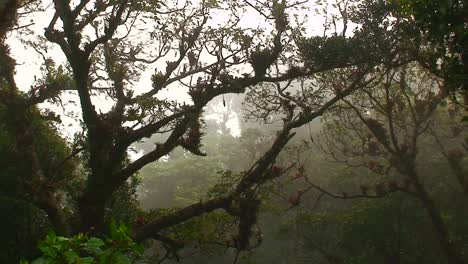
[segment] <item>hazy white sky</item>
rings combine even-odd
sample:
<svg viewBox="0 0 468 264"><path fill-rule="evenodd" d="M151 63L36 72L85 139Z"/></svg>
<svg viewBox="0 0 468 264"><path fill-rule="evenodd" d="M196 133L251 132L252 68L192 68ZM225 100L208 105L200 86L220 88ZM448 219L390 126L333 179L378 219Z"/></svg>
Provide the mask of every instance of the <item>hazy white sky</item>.
<svg viewBox="0 0 468 264"><path fill-rule="evenodd" d="M11 47L13 56L17 62L16 81L20 88L25 91L29 90L34 81L36 75L38 77L41 75L40 70L42 59L38 53L20 42L17 35L13 34L8 38L8 43ZM30 28L38 35L27 36L26 39L30 39L34 40L39 35L43 35L45 29L48 25L53 15L53 7L49 1L43 1L44 8L48 6L44 12L39 12L34 14L19 23L21 24L34 23ZM308 27L307 32L311 35L321 35L323 31L324 18L314 15L314 7L307 11L302 11L296 15L301 18L308 14ZM158 95L159 98L167 98L180 101L190 101L186 88L170 86L169 89L162 90ZM75 119L66 117L60 107L44 103L42 107L53 109L62 114L63 124L63 131L67 131L70 134L80 130L79 124ZM258 13L250 8L240 21L241 26L246 27L264 27L265 25ZM134 87L147 87L148 90L151 86L151 75L154 71L154 67L149 67L141 76L140 80ZM46 56L51 57L58 63L65 63L65 57L56 44L47 50ZM63 101L67 112L72 111L79 115L78 107L68 103L68 99L78 102L77 96L67 95ZM209 22L213 25L222 24L228 16L220 10L218 13L213 13L213 19ZM112 102L103 98L95 98L96 105L104 112L111 107ZM239 135L238 120L230 120L229 126L235 135ZM310 1L309 6L312 7L315 1ZM294 14L290 14L292 18Z"/></svg>

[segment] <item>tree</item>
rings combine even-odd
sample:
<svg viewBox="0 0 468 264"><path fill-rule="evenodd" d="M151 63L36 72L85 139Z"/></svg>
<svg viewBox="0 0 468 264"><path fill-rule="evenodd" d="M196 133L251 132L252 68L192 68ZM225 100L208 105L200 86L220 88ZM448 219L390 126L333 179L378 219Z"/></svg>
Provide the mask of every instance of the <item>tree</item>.
<svg viewBox="0 0 468 264"><path fill-rule="evenodd" d="M61 212L50 204L53 200L67 203L69 195L73 194L73 187L77 187L77 160L70 156L71 151L66 142L62 139L46 117L40 115L36 108L25 113L17 112L13 109L7 109L3 103L0 108L0 119L2 123L0 127L0 156L2 157L0 175L1 186L0 191L1 209L9 212L7 217L2 217L1 226L4 238L1 240L3 251L1 258L3 262L16 262L16 257L19 253L23 256L31 256L35 250L36 245L51 224L58 229L62 227L61 214L68 214L65 211ZM46 178L42 178L39 183L39 175L34 175L34 167L17 163L25 159L31 159L40 164ZM24 132L16 122L25 116L30 120L29 135L19 134ZM34 142L25 142L30 135L34 135ZM28 150L34 149L35 155L29 156Z"/></svg>
<svg viewBox="0 0 468 264"><path fill-rule="evenodd" d="M431 145L433 151L438 149L445 158L446 168L450 168L463 192L466 193L466 182L464 168L462 161L466 153L459 147L463 145L463 125L452 124L452 129L443 126L437 114L438 108L444 100L444 96L436 93L444 83L433 75L413 67L405 67L401 69L385 71L382 76L382 82L371 90L363 89L348 98L342 100L342 104L337 105L336 110L330 112L330 118L324 134L327 138L325 149L336 159L354 167L364 166L382 178L371 187L365 185L361 186L362 195L384 196L390 192L403 192L417 198L425 209L431 222L440 245L450 263L463 263L460 257L461 253L458 245L453 244L449 234L449 229L443 218L442 210L438 207L436 201L426 186L431 183L430 174L423 167L429 166L424 161L429 154L424 150ZM333 75L327 77L331 86L342 86L342 80ZM449 130L456 131L442 140L438 134ZM449 112L451 117L455 117L455 110L450 108Z"/></svg>
<svg viewBox="0 0 468 264"><path fill-rule="evenodd" d="M466 29L466 15L468 12L468 5L466 1L413 1L399 0L395 2L398 7L397 9L402 18L412 21L415 25L415 29L420 32L420 37L424 39L430 44L427 46L433 50L428 49L423 51L433 55L432 60L427 56L421 56L419 60L423 66L440 77L446 80L447 86L443 92L447 94L459 91L463 94L464 105L468 104L468 81L466 76L468 75L468 60L466 46L465 44L468 40L468 33ZM440 62L433 61L440 58Z"/></svg>
<svg viewBox="0 0 468 264"><path fill-rule="evenodd" d="M28 12L16 12L37 3L29 2L8 1L1 8L2 17L0 31L0 103L8 113L5 117L16 135L14 150L23 154L21 161L33 169L27 177L18 176L20 182L32 177L41 187L49 175L38 158L38 151L35 147L35 125L31 116L44 101L60 102L64 91L74 91L78 97L85 134L80 146L86 180L82 190L73 202L74 208L72 217L64 214L63 203L54 197L58 189L48 188L33 191L40 199L37 205L45 211L60 234L83 232L101 233L104 229L108 203L114 193L143 167L166 156L178 147L196 155L205 156L201 148L201 117L204 107L216 97L229 93L244 93L248 88L254 116L270 122L270 115L280 116L278 131L269 148L222 194L157 217L134 231L133 238L138 241L151 237L167 241L159 235L160 231L219 209L240 219L234 245L240 250L247 249L260 202L257 193L258 187L282 174L283 169L275 165L276 158L294 135L294 130L320 116L336 103L354 91L370 86L376 81L371 72L403 65L416 59L409 52L421 46L420 42L412 42L404 37L407 23L391 22L384 11L389 7L385 3L357 5L354 10L341 11L344 28L342 33L329 36L305 38L302 34L301 20L295 21L291 11L301 6L301 2L271 1L257 2L177 1L167 3L125 0L104 2L54 0L53 5L53 16L42 37L31 45L44 56L44 75L35 82L27 93L21 92L14 79L15 65L5 41L7 32L15 31L16 13L27 16ZM141 157L133 161L127 160L127 152L133 144L161 132L169 134ZM348 69L340 72L349 82L339 87L314 86L312 81L319 80L322 73L341 68ZM239 27L239 19L247 9L258 14L269 26L263 31ZM158 95L165 89L180 89L184 86L191 101L184 103L162 99ZM142 91L136 91L137 82L146 67L154 67L155 71L151 78L152 86ZM66 59L65 65L59 65L45 55L48 45L58 46ZM363 26L355 30L353 37L346 37L347 13L353 11L353 20ZM97 105L98 96L105 96L113 103L110 110L102 112ZM216 11L227 15L228 19L219 25L211 21ZM299 90L292 88L292 84L301 86ZM133 37L133 32L137 32L140 39ZM371 11L370 21L367 11Z"/></svg>

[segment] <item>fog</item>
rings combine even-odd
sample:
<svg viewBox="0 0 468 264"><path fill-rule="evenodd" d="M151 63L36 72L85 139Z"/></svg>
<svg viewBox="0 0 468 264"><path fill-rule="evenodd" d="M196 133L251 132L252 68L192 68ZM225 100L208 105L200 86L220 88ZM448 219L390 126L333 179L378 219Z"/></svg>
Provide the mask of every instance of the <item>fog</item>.
<svg viewBox="0 0 468 264"><path fill-rule="evenodd" d="M467 5L459 1L370 1L366 0L268 1L119 1L6 1L0 2L0 208L4 213L0 225L4 238L0 239L0 263L106 263L231 263L235 264L298 263L366 263L387 264L438 263L462 264L468 262L468 96L465 59L466 22L462 19Z"/></svg>

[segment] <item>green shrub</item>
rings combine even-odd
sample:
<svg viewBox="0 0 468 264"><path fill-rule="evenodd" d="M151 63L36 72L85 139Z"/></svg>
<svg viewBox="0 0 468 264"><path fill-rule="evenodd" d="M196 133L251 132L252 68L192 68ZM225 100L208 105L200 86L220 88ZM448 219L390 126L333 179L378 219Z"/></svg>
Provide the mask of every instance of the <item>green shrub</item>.
<svg viewBox="0 0 468 264"><path fill-rule="evenodd" d="M126 226L122 224L118 225L111 223L108 237L104 239L89 236L85 234L78 234L70 238L58 236L51 230L45 239L39 243L39 248L42 253L41 257L33 261L31 264L112 264L120 264L133 263L133 260L140 258L143 253L143 248L134 242L130 237L130 229ZM27 264L27 261L21 261L20 264Z"/></svg>

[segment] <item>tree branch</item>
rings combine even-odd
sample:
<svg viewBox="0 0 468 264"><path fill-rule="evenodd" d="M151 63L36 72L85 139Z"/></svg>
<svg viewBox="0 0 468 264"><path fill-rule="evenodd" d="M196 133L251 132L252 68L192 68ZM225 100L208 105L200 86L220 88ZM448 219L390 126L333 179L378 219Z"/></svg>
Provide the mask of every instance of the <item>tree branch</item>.
<svg viewBox="0 0 468 264"><path fill-rule="evenodd" d="M111 39L117 28L121 22L122 16L127 6L128 2L128 0L122 0L122 1L117 9L116 15L111 17L108 22L108 24L104 31L104 35L85 45L84 52L87 58L90 55L98 45L106 42Z"/></svg>

